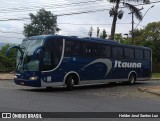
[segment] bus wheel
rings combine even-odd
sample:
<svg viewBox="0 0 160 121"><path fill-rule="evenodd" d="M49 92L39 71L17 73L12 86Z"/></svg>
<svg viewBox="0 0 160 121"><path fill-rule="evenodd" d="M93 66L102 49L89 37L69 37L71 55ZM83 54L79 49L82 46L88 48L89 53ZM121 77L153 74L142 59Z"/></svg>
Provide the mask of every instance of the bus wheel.
<svg viewBox="0 0 160 121"><path fill-rule="evenodd" d="M132 85L135 84L136 79L135 74L131 74L129 78L128 84Z"/></svg>
<svg viewBox="0 0 160 121"><path fill-rule="evenodd" d="M71 91L72 89L73 91L75 81L72 76L69 76L66 81L67 89Z"/></svg>

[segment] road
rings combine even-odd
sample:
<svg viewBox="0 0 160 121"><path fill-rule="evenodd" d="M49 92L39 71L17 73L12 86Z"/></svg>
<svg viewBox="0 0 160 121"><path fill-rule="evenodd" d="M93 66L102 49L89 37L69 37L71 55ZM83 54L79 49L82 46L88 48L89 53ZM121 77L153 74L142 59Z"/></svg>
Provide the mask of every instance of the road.
<svg viewBox="0 0 160 121"><path fill-rule="evenodd" d="M89 86L77 87L72 91L67 91L64 87L54 88L50 90L47 90L43 88L37 88L18 86L13 83L13 81L9 81L5 80L6 81L0 81L0 112L160 112L160 97L155 95L143 92L138 91L137 88L147 86L160 85L160 81L153 81L137 82L135 85L131 86L124 84L109 84L94 86ZM105 119L92 119L95 120L107 120ZM143 121L143 119L136 119L136 121L139 120ZM115 119L120 121L123 119ZM60 121L57 118L56 121ZM81 118L76 120L82 120ZM91 120L90 118L86 121ZM148 118L147 120L152 120ZM153 120L158 120L157 118ZM132 120L134 119L129 119Z"/></svg>

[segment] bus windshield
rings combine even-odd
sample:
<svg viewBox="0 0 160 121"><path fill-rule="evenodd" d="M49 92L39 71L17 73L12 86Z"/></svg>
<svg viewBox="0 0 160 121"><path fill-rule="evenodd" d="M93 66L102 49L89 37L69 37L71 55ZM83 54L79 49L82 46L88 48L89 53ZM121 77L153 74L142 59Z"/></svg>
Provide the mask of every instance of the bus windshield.
<svg viewBox="0 0 160 121"><path fill-rule="evenodd" d="M32 39L24 39L21 45L20 46L21 50L22 48L23 54L19 51L18 50L17 57L17 62L16 60L17 64L16 63L17 67L17 70L20 71L38 71L39 69L39 59L34 57L33 58L33 53L35 49L36 48L42 45L43 44L43 40L41 39L34 40Z"/></svg>

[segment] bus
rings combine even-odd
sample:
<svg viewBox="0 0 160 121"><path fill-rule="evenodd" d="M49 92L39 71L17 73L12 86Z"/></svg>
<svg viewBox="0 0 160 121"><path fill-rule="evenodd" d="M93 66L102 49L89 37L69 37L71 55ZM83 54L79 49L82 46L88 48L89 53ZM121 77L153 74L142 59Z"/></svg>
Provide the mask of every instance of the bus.
<svg viewBox="0 0 160 121"><path fill-rule="evenodd" d="M143 80L147 80L151 78L152 64L152 52L150 48L146 47L142 47L131 45L123 45L116 41L106 39L83 37L85 38L79 38L75 36L48 35L47 35L38 35L40 36L35 36L24 39L19 46L14 46L8 49L7 54L14 48L18 49L16 60L16 67L14 81L16 84L20 85L36 87L45 87L47 88L57 86L66 86L69 91L73 89L75 85L95 84L99 84L113 82L126 82L129 84L133 84L137 81Z"/></svg>

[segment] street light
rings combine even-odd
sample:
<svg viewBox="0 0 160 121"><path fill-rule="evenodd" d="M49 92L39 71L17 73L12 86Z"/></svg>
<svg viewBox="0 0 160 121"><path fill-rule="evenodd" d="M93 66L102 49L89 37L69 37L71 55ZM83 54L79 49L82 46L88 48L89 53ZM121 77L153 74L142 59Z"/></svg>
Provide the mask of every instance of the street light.
<svg viewBox="0 0 160 121"><path fill-rule="evenodd" d="M128 34L127 33L123 34L127 36L128 39Z"/></svg>
<svg viewBox="0 0 160 121"><path fill-rule="evenodd" d="M137 25L134 30L135 30L143 19L144 17L150 9L154 7L154 5L153 5L149 8L148 9L145 13L142 18Z"/></svg>

